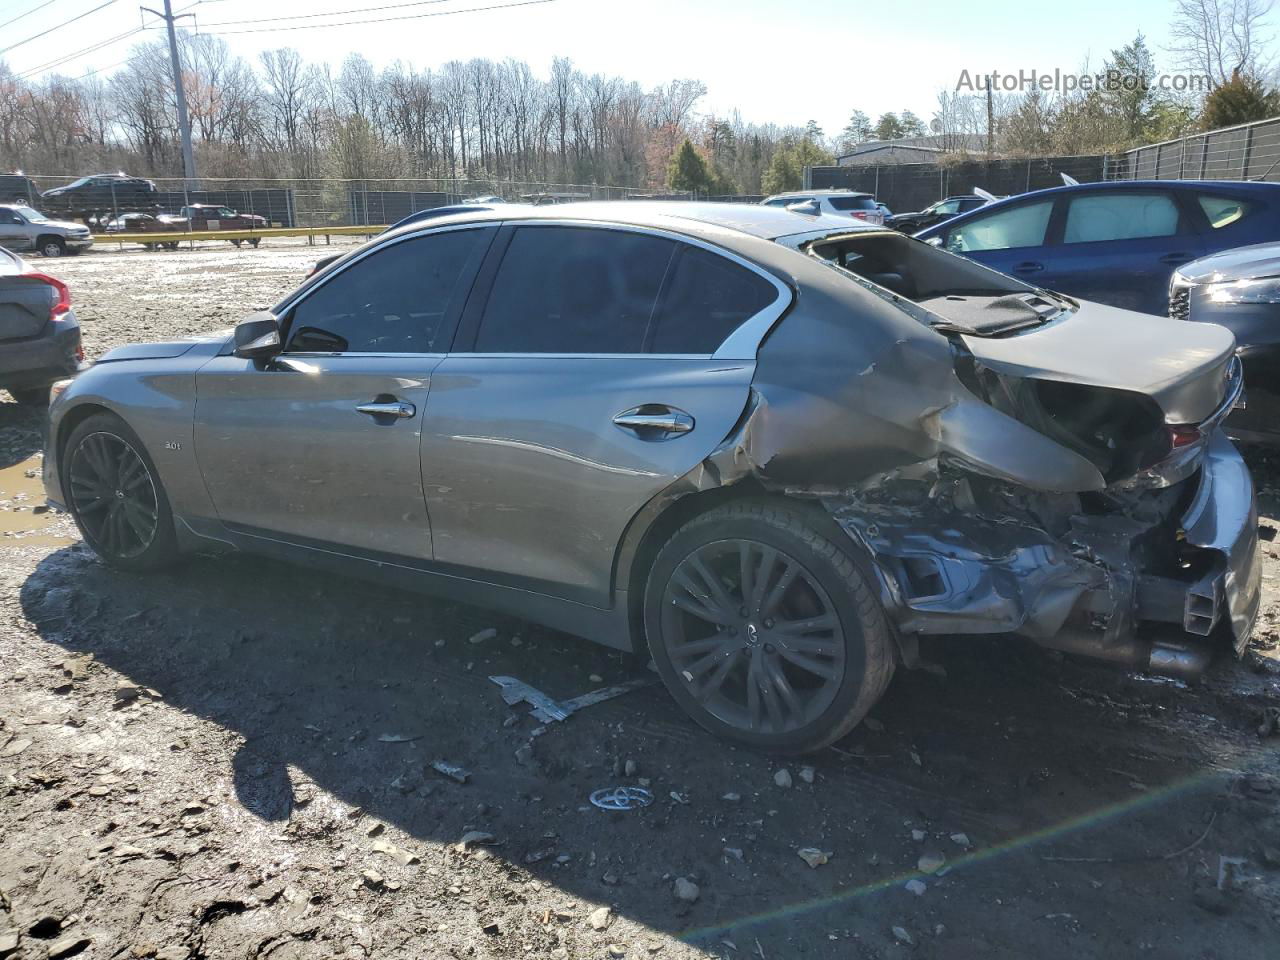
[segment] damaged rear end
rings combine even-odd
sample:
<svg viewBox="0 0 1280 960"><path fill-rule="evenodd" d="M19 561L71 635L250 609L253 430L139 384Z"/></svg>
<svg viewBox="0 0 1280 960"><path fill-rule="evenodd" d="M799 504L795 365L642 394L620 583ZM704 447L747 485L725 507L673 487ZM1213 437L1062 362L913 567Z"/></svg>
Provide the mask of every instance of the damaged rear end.
<svg viewBox="0 0 1280 960"><path fill-rule="evenodd" d="M1248 470L1219 425L1242 398L1242 377L1231 334L1221 327L1179 323L1048 294L905 237L870 232L793 244L833 268L825 271L848 288L808 281L809 305L801 301L761 350L754 404L724 461L751 463L760 482L793 495L814 496L870 559L909 662L920 635L1013 633L1047 647L1181 676L1199 673L1217 647L1242 652L1258 610L1260 581L1255 494ZM823 319L844 296L845 317L872 315L854 331ZM821 346L820 358L799 379L787 366L794 357ZM883 306L914 322L895 324Z"/></svg>

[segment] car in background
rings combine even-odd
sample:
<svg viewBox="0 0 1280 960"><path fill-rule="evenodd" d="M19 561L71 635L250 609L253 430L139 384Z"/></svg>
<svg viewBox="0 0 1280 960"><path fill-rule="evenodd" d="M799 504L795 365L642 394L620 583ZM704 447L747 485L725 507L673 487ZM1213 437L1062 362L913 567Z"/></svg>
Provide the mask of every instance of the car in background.
<svg viewBox="0 0 1280 960"><path fill-rule="evenodd" d="M988 198L975 194L948 197L933 204L921 211L903 213L890 216L885 221L886 225L905 233L914 233L950 219L962 213L977 209L989 202Z"/></svg>
<svg viewBox="0 0 1280 960"><path fill-rule="evenodd" d="M1280 443L1280 242L1246 246L1218 253L1183 265L1174 272L1169 285L1169 314L1173 319L1218 324L1231 330L1237 341L1236 353L1242 359L1247 403L1233 412L1226 422L1228 431L1243 440Z"/></svg>
<svg viewBox="0 0 1280 960"><path fill-rule="evenodd" d="M42 475L50 504L68 506L88 546L115 569L172 575L180 554L240 549L487 605L651 658L675 701L706 729L759 750L801 752L823 747L852 730L885 690L896 668L917 665L920 635L1000 634L1146 669L1195 675L1217 649L1243 651L1259 610L1261 570L1253 485L1243 460L1219 427L1242 387L1231 334L1223 328L1132 314L1055 295L883 228L756 205L642 201L480 210L413 223L375 238L227 333L114 349L62 390L51 404ZM308 597L281 594L276 614Z"/></svg>
<svg viewBox="0 0 1280 960"><path fill-rule="evenodd" d="M1280 183L1221 181L1127 180L1054 187L1000 200L916 234L921 239L1042 287L1083 299L1161 316L1167 312L1169 282L1176 267L1209 254L1241 246L1280 239Z"/></svg>
<svg viewBox="0 0 1280 960"><path fill-rule="evenodd" d="M159 209L157 189L152 181L120 174L100 174L81 178L69 184L45 191L41 196L41 207L49 212L84 219L109 217L128 212L154 212Z"/></svg>
<svg viewBox="0 0 1280 960"><path fill-rule="evenodd" d="M0 247L19 252L35 251L46 257L59 257L69 253L80 253L93 245L93 239L87 226L73 222L52 220L30 206L0 204Z"/></svg>
<svg viewBox="0 0 1280 960"><path fill-rule="evenodd" d="M808 191L793 191L768 197L759 202L765 206L786 208L801 205L806 205L802 212L807 212L849 217L874 225L882 225L884 217L873 195L846 190L812 190Z"/></svg>
<svg viewBox="0 0 1280 960"><path fill-rule="evenodd" d="M462 205L473 206L481 206L488 207L494 204L498 204L507 202L502 197L495 195L482 195L462 199L459 203Z"/></svg>
<svg viewBox="0 0 1280 960"><path fill-rule="evenodd" d="M13 203L31 206L37 205L41 194L39 190L32 179L19 173L0 175L0 203Z"/></svg>
<svg viewBox="0 0 1280 960"><path fill-rule="evenodd" d="M265 229L270 226L269 220L259 215L240 213L224 205L195 203L182 207L176 217L161 217L161 221L169 223L169 229L188 229L194 231L249 231ZM260 238L247 238L249 245L256 248L259 244ZM234 246L239 247L243 241L240 237L229 240Z"/></svg>
<svg viewBox="0 0 1280 960"><path fill-rule="evenodd" d="M69 289L61 280L34 270L17 254L0 248L0 388L6 389L18 403L37 407L48 402L50 386L56 381L75 374L84 366L80 329L72 309Z"/></svg>
<svg viewBox="0 0 1280 960"><path fill-rule="evenodd" d="M882 223L888 223L889 218L893 216L892 212L888 206L882 202L876 201L876 206L883 218Z"/></svg>

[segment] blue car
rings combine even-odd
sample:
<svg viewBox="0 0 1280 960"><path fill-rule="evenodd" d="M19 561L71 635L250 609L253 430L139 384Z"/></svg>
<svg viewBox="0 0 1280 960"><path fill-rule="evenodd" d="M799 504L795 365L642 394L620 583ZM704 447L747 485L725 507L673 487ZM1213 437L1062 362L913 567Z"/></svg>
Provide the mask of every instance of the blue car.
<svg viewBox="0 0 1280 960"><path fill-rule="evenodd" d="M1170 278L1177 266L1219 251L1267 241L1280 240L1280 184L1252 182L1166 181L1119 181L1072 185L1030 192L990 204L915 234L917 237L1040 287L1083 299L1152 314L1166 314Z"/></svg>

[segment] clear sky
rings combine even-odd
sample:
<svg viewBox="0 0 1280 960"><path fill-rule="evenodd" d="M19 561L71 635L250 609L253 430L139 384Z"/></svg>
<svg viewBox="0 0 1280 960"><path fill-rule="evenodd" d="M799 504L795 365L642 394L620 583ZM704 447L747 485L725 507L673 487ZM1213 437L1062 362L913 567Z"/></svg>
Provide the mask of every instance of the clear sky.
<svg viewBox="0 0 1280 960"><path fill-rule="evenodd" d="M839 131L855 107L874 117L882 111L911 109L928 122L940 88L954 86L961 71L1076 70L1086 59L1097 68L1110 51L1143 31L1163 68L1172 0L1075 0L1071 3L984 0L978 4L923 0L868 3L838 0L558 0L536 5L339 28L232 33L298 23L227 23L335 11L363 11L328 19L338 21L483 7L512 0L442 0L375 12L362 12L407 2L398 0L173 0L175 10L195 12L200 30L220 34L247 59L270 47L295 46L309 59L337 64L350 52L360 51L379 67L401 58L422 67L470 57L523 58L544 76L553 55L569 56L583 71L616 74L650 86L675 77L698 77L709 87L700 112L725 114L737 108L748 121L800 124L814 118L829 136ZM19 74L123 32L143 21L136 0L114 0L108 7L0 56ZM57 0L0 30L0 50L101 5L106 0ZM133 42L163 35L156 30L108 45L58 68L70 74L109 67L125 59ZM41 6L47 0L0 0L0 23Z"/></svg>

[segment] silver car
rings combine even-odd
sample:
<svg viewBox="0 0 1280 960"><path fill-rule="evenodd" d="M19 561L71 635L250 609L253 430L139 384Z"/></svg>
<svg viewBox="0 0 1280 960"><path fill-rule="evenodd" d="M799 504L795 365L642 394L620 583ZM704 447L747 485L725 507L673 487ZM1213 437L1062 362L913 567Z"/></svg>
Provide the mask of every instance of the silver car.
<svg viewBox="0 0 1280 960"><path fill-rule="evenodd" d="M472 211L389 231L316 273L275 307L216 337L118 348L62 389L53 406L43 476L51 502L71 509L89 546L124 570L167 568L180 552L237 549L322 565L497 608L618 648L650 654L675 700L708 730L764 750L811 751L850 731L886 688L896 668L917 666L922 635L1004 634L1141 668L1194 673L1216 648L1243 647L1258 610L1260 580L1253 483L1219 425L1238 399L1241 379L1229 331L1070 301L889 230L768 206L631 202Z"/></svg>
<svg viewBox="0 0 1280 960"><path fill-rule="evenodd" d="M59 257L69 253L76 254L88 249L94 244L89 228L83 225L69 221L53 220L29 206L0 204L0 246L17 252L38 251L43 257Z"/></svg>

